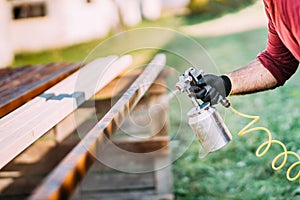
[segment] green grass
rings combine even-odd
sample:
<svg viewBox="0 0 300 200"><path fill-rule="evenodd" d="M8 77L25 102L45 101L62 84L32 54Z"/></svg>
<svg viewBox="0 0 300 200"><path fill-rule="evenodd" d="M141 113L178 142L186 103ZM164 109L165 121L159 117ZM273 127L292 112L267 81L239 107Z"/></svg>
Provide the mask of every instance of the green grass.
<svg viewBox="0 0 300 200"><path fill-rule="evenodd" d="M233 135L233 141L225 148L209 155L202 159L198 158L199 143L195 140L173 164L174 188L175 198L179 200L184 199L192 200L197 199L289 199L300 199L300 189L299 182L290 182L285 179L286 166L283 171L272 171L271 166L271 161L281 150L275 145L265 157L259 159L255 155L256 148L268 138L262 131L241 137L236 137L237 132L249 121L238 116L218 106L220 112ZM179 74L192 64L203 68L206 72L225 73L238 68L253 60L260 51L264 49L266 43L267 33L266 29L258 29L245 32L216 37L196 38L186 38L179 34L163 46L168 58L168 66L175 68L178 72L169 78L169 86L172 90ZM262 116L257 126L265 126L273 132L275 139L281 140L287 145L288 149L299 152L300 142L300 111L299 102L300 94L299 71L284 86L273 90L250 95L230 97L231 104L240 111L249 114ZM21 54L16 57L15 65L19 65L62 61L82 61L88 54L101 40L96 40L88 43L62 49L34 54ZM186 111L192 106L186 96L182 95L170 101L169 117L171 125L170 134L177 142L173 149L173 156L180 155L180 148L194 136L187 123ZM188 18L175 17L163 19L157 23L151 22L144 22L139 28L151 26L167 27L176 30L178 26L189 24ZM147 60L156 52L148 50L136 50L135 55L142 60ZM199 43L206 51L196 51L191 46L191 41ZM113 45L108 50L113 52L117 45ZM194 15L191 22L195 21ZM129 42L122 45L130 45Z"/></svg>
<svg viewBox="0 0 300 200"><path fill-rule="evenodd" d="M249 120L239 117L229 111L219 107L220 111L233 135L233 141L225 148L209 155L203 159L198 159L199 144L196 140L185 153L173 164L174 174L174 184L176 199L295 199L300 198L299 187L299 182L289 182L285 177L286 166L282 171L273 171L271 168L271 161L281 150L275 144L267 155L259 159L255 155L256 148L262 143L267 140L267 135L262 132L254 132L248 135L241 137L236 136L237 132L247 124ZM273 132L274 138L282 141L287 145L288 149L299 153L300 139L300 115L299 117L300 110L298 102L300 92L299 71L287 82L285 86L273 90L250 95L230 97L231 104L237 109L244 113L261 116L261 120L255 126L264 126L268 128ZM238 68L253 60L260 51L264 49L266 41L267 35L266 29L259 29L240 33L218 37L198 38L193 38L205 48L216 65L217 70L221 73L225 73ZM172 112L170 115L172 125L171 130L173 134L177 134L178 124L182 123L186 126L187 117L183 117L179 120L176 114L181 112L182 108L178 108L176 100L171 101ZM183 71L188 66L176 66L176 61L171 57L170 61L171 65L176 67L179 71ZM207 68L207 70L216 71L216 69ZM190 130L190 138L194 135ZM185 104L192 104L185 100Z"/></svg>
<svg viewBox="0 0 300 200"><path fill-rule="evenodd" d="M25 53L17 54L14 61L13 66L21 66L29 64L42 64L52 62L56 62L67 61L76 62L81 61L87 56L89 52L99 44L103 39L95 39L95 40L85 43L63 48L49 50L35 53Z"/></svg>

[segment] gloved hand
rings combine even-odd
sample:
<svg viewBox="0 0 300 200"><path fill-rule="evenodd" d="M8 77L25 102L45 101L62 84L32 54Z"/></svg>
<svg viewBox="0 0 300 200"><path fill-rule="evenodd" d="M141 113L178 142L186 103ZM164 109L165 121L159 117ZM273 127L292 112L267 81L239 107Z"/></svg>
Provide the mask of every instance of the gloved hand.
<svg viewBox="0 0 300 200"><path fill-rule="evenodd" d="M220 95L224 98L228 96L231 90L231 82L229 78L225 75L219 76L211 74L206 74L200 79L198 83L192 85L192 88L195 93L197 98L202 100L204 102L210 102L212 106L213 105L219 103ZM208 89L203 86L209 86L211 87L208 91L206 90Z"/></svg>

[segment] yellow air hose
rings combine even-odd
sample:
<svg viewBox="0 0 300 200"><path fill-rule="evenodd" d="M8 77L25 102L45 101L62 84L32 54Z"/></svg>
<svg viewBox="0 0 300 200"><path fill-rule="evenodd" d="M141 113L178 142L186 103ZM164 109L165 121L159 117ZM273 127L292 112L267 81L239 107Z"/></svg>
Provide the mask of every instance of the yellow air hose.
<svg viewBox="0 0 300 200"><path fill-rule="evenodd" d="M258 127L250 128L251 126L257 122L260 118L259 116L255 116L244 114L231 107L232 112L242 117L250 119L254 119L253 120L249 122L246 126L239 131L238 136L242 136L251 132L258 131L260 130L266 132L268 135L268 140L264 142L258 147L256 151L256 155L257 157L261 157L265 155L269 150L272 144L277 144L281 146L283 150L283 152L278 154L273 160L272 162L272 166L273 170L279 170L283 168L286 164L287 163L288 155L291 155L297 158L298 160L289 167L286 173L286 176L289 181L293 181L297 180L300 176L300 169L298 172L295 176L291 177L291 171L296 170L296 166L300 166L300 155L292 151L288 151L286 147L281 141L273 139L270 130L264 127ZM276 167L276 164L281 157L283 157L283 159L280 165ZM300 181L299 179L299 183L300 185Z"/></svg>

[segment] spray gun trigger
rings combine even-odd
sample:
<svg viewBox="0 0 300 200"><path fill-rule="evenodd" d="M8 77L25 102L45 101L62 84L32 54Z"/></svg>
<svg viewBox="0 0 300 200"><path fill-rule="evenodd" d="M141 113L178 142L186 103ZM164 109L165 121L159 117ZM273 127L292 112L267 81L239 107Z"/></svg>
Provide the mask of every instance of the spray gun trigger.
<svg viewBox="0 0 300 200"><path fill-rule="evenodd" d="M198 80L197 85L200 86L205 86L206 84L206 83L203 78L199 79Z"/></svg>
<svg viewBox="0 0 300 200"><path fill-rule="evenodd" d="M202 99L205 95L206 97L206 95L208 91L204 88L203 88L199 90L194 90L195 95L197 99Z"/></svg>

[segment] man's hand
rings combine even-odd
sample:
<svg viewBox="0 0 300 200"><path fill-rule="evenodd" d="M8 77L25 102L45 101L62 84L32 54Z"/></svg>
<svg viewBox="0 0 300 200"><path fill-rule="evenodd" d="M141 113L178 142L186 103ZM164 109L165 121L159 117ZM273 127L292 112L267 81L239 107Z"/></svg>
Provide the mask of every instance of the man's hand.
<svg viewBox="0 0 300 200"><path fill-rule="evenodd" d="M203 78L199 80L199 82L194 85L192 85L192 88L195 93L197 98L202 100L204 102L210 102L212 106L213 105L219 103L220 98L218 97L222 96L224 98L228 96L231 90L231 83L230 79L226 76L225 75L219 76L211 74L208 74L203 76ZM209 86L210 87L205 87L205 86Z"/></svg>

